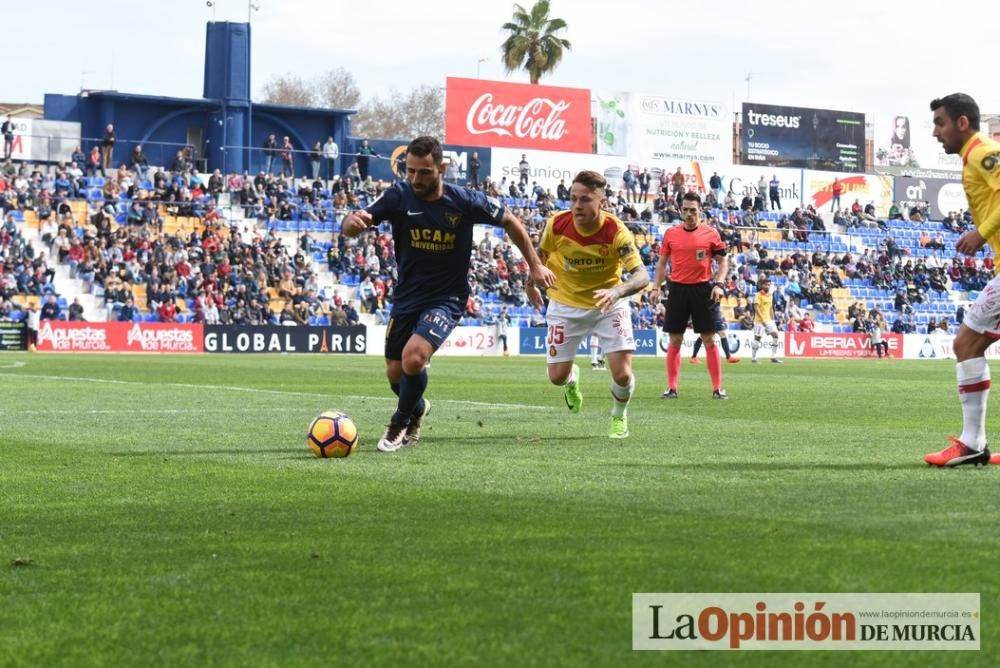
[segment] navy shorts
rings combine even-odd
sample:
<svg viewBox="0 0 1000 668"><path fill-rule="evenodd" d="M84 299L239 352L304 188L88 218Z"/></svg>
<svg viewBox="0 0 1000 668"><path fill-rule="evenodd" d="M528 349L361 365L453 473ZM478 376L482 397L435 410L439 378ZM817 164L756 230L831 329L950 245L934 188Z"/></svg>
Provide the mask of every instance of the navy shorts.
<svg viewBox="0 0 1000 668"><path fill-rule="evenodd" d="M405 345L413 334L418 334L431 343L435 352L441 346L456 326L462 314L460 309L452 303L442 303L429 306L420 311L391 315L386 329L385 350L385 358L391 360L401 360Z"/></svg>

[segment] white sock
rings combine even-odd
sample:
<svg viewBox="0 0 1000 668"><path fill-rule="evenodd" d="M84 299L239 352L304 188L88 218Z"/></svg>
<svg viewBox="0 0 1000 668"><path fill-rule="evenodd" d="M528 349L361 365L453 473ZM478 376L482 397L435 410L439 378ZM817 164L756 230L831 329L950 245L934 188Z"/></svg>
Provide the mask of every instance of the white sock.
<svg viewBox="0 0 1000 668"><path fill-rule="evenodd" d="M759 350L761 344L759 340L755 339L751 344L752 354L752 359L756 359L758 350Z"/></svg>
<svg viewBox="0 0 1000 668"><path fill-rule="evenodd" d="M966 446L975 450L982 451L986 444L985 422L991 379L989 368L984 357L978 357L956 364L956 373L963 418L963 430L960 439Z"/></svg>
<svg viewBox="0 0 1000 668"><path fill-rule="evenodd" d="M772 358L776 358L777 356L779 344L778 339L773 339L771 344L772 354Z"/></svg>
<svg viewBox="0 0 1000 668"><path fill-rule="evenodd" d="M571 372L566 381L565 385L571 386L577 384L578 378L576 372L576 367L574 366L571 370Z"/></svg>
<svg viewBox="0 0 1000 668"><path fill-rule="evenodd" d="M613 379L611 382L611 391L614 401L611 414L614 417L624 417L627 413L627 407L635 388L636 382L633 374L629 380L628 384L624 386L618 385Z"/></svg>

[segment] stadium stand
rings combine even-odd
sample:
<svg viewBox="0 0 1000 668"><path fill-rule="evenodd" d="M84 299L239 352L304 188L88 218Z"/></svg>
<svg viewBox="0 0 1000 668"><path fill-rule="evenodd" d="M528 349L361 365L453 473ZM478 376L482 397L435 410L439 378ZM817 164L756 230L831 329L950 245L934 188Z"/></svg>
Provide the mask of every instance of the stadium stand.
<svg viewBox="0 0 1000 668"><path fill-rule="evenodd" d="M21 320L26 305L55 294L60 317L66 318L68 303L80 297L86 319L199 322L235 324L306 324L385 323L396 271L390 228L386 225L350 240L339 233L346 212L366 206L391 184L337 177L333 181L288 178L267 174L201 174L182 155L170 168L121 166L108 176L85 175L78 165L66 162L49 168L6 162L0 170L0 200L4 222L0 234L0 319ZM882 313L897 331L957 330L954 314L987 283L995 265L988 248L977 258L960 258L954 251L958 235L972 224L967 213L932 223L918 212L909 219L880 220L863 211L837 211L828 223L811 208L782 212L756 210L751 206L720 208L709 198L704 213L730 247L731 270L722 307L732 329L746 327L757 282L763 274L772 277L783 325L833 331L856 331L871 314ZM488 324L506 304L516 326L538 321L523 292L528 269L502 229L478 228L470 278L472 292L462 324ZM608 190L609 207L632 228L648 271L653 272L665 228L680 218L673 196L665 190L639 206ZM488 178L482 187L502 199L536 236L550 212L569 207L540 186L532 194L512 183L491 183ZM636 327L656 327L664 316L660 296L650 291L634 298L633 319Z"/></svg>

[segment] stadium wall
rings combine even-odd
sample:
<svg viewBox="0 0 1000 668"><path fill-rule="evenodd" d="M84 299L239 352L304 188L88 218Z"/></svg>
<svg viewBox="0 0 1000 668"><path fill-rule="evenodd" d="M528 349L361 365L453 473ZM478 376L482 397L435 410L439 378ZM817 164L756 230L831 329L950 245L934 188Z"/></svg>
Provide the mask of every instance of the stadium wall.
<svg viewBox="0 0 1000 668"><path fill-rule="evenodd" d="M334 327L238 326L190 324L109 322L103 323L47 321L40 323L37 348L39 352L102 353L243 353L365 354L379 357L384 354L385 326ZM784 332L779 342L778 357L844 359L877 357L865 334L818 332ZM912 334L885 334L891 359L952 359L953 336L943 333L934 335ZM503 353L494 326L459 326L436 354L446 356L496 356ZM546 355L548 347L545 328L509 328L508 347L511 355ZM636 355L665 357L668 337L659 330L636 330ZM26 340L23 323L0 323L0 351L25 350ZM753 340L752 331L732 331L727 334L733 354L748 354ZM697 335L687 331L681 349L689 355ZM589 354L589 341L584 339L577 352L584 357ZM987 359L1000 359L1000 348L987 350ZM767 336L762 355L770 356L771 352Z"/></svg>

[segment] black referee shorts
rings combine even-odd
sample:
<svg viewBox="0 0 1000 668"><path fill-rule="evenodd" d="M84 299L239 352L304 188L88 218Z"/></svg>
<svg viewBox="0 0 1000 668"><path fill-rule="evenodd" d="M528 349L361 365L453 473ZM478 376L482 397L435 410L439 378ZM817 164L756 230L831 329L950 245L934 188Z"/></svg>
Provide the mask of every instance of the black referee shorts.
<svg viewBox="0 0 1000 668"><path fill-rule="evenodd" d="M663 331L672 334L683 334L687 328L689 320L692 322L694 331L699 334L714 333L726 329L719 305L711 300L713 284L709 282L694 284L681 284L671 282L669 287Z"/></svg>

